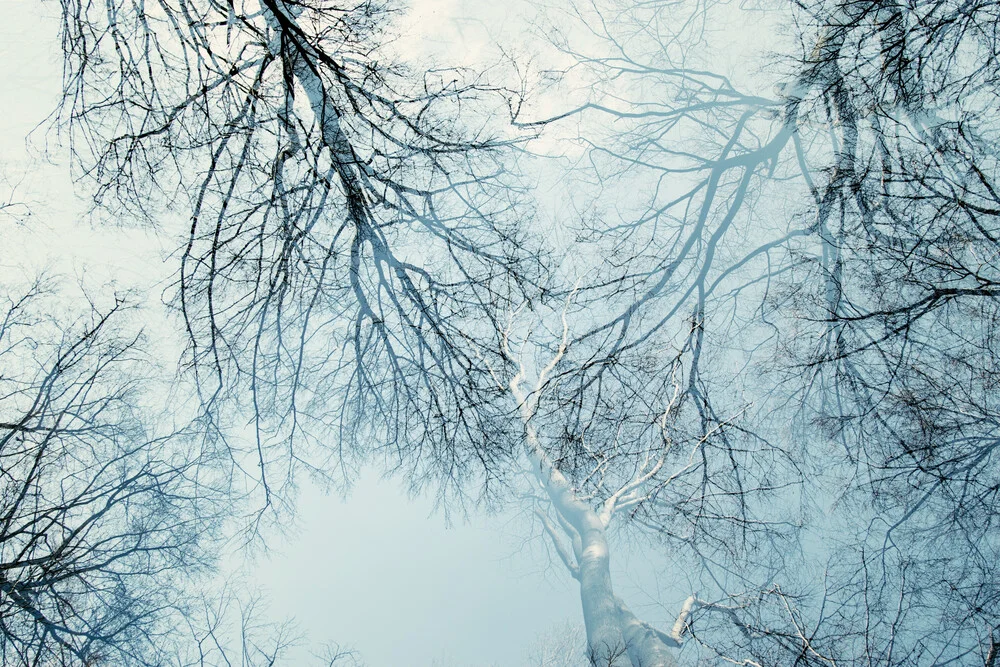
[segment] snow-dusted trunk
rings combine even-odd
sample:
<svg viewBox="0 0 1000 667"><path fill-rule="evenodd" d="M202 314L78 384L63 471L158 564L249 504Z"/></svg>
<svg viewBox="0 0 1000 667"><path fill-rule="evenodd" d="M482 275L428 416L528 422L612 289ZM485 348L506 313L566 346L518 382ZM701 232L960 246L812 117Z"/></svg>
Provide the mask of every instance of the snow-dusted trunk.
<svg viewBox="0 0 1000 667"><path fill-rule="evenodd" d="M588 643L588 655L594 665L628 665L627 648L621 625L618 601L614 593L610 572L610 551L604 528L598 516L592 511L579 518L577 529L580 535L580 551L578 560L581 601Z"/></svg>
<svg viewBox="0 0 1000 667"><path fill-rule="evenodd" d="M530 396L522 390L523 371L510 383L510 388L519 405L525 426L525 450L534 475L550 501L564 531L572 543L572 555L557 545L564 563L579 582L582 609L586 628L588 656L594 667L672 667L676 664L667 646L677 646L678 642L636 618L614 591L610 570L610 548L607 537L607 527L614 510L614 500L610 499L599 511L579 496L568 479L544 450L532 421L537 407L537 396L546 374L559 359L563 350L541 374L534 392ZM547 529L556 540L554 527L547 522Z"/></svg>
<svg viewBox="0 0 1000 667"><path fill-rule="evenodd" d="M610 552L605 525L601 517L575 494L567 478L553 465L541 446L534 428L527 419L530 415L526 414L526 450L534 473L569 532L573 533L575 564L572 571L580 584L581 601L587 636L589 656L594 664L603 667L629 666L630 661L626 656L626 644L620 621L619 604L613 589L610 572Z"/></svg>
<svg viewBox="0 0 1000 667"><path fill-rule="evenodd" d="M588 656L594 666L601 667L675 667L676 663L669 648L679 645L676 640L635 617L622 600L615 595L610 570L610 548L607 538L607 519L578 498L565 477L540 450L533 428L529 426L527 436L534 472L545 489L554 507L570 532L576 533L573 540L576 564L572 571L579 582L581 601L588 643Z"/></svg>
<svg viewBox="0 0 1000 667"><path fill-rule="evenodd" d="M610 549L606 536L606 530L598 514L590 512L583 519L578 562L581 600L588 642L588 655L593 664L602 667L609 665L630 665L634 667L673 667L677 664L667 646L675 646L677 642L657 631L637 618L614 592L610 572Z"/></svg>

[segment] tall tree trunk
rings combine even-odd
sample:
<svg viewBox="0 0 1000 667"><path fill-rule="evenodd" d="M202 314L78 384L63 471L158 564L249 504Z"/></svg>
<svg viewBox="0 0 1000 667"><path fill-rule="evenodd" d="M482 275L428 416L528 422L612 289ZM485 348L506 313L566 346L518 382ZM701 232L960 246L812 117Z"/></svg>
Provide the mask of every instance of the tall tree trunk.
<svg viewBox="0 0 1000 667"><path fill-rule="evenodd" d="M677 667L669 647L679 646L676 641L637 618L615 594L610 573L610 549L607 538L605 519L576 495L568 480L542 450L533 426L529 423L526 428L526 448L535 474L541 483L554 507L570 531L575 531L574 548L577 564L574 574L580 582L580 592L588 645L588 659L596 667Z"/></svg>
<svg viewBox="0 0 1000 667"><path fill-rule="evenodd" d="M525 449L532 471L548 498L573 546L576 566L570 562L568 554L561 550L565 563L580 583L581 604L586 628L588 657L593 667L677 667L668 646L680 646L677 641L636 618L622 601L615 595L610 574L610 549L607 538L607 527L614 512L614 501L610 499L599 513L588 501L580 498L570 481L544 449L532 420L538 405L537 401L547 375L556 365L564 353L567 327L564 314L564 340L556 355L541 372L533 392L529 395L522 388L525 372L523 366L508 387L518 403L524 425Z"/></svg>
<svg viewBox="0 0 1000 667"><path fill-rule="evenodd" d="M579 525L574 525L581 535L581 547L578 559L581 602L588 642L588 656L594 665L602 667L609 666L627 665L631 662L627 656L627 646L622 630L617 598L614 593L610 573L610 551L604 528L598 516L590 510L580 517Z"/></svg>

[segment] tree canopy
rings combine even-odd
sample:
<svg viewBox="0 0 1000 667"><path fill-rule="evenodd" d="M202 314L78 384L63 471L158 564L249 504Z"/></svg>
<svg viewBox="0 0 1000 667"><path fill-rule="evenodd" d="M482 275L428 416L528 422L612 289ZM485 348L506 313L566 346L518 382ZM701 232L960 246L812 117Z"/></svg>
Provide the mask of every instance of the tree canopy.
<svg viewBox="0 0 1000 667"><path fill-rule="evenodd" d="M556 563L578 582L586 637L577 661L598 666L995 664L1000 620L996 371L1000 202L997 5L981 2L679 2L628 0L560 1L538 11L534 60L505 47L493 67L419 62L396 44L407 10L393 2L326 0L62 0L63 102L55 116L95 206L121 221L148 226L177 245L164 302L186 344L177 361L178 404L196 405L190 418L163 431L142 390L143 338L113 327L129 301L92 302L82 319L50 303L43 285L6 289L9 306L0 333L0 455L4 503L0 513L0 651L18 664L222 664L232 652L220 636L229 594L192 596L192 582L216 569L221 540L240 515L250 536L294 512L297 483L306 475L347 487L365 464L398 476L415 492L435 494L446 514L467 506L522 507ZM639 617L614 586L609 560L632 539L656 545L679 600L669 628ZM240 657L273 664L292 640L244 614ZM337 648L328 663L353 658Z"/></svg>

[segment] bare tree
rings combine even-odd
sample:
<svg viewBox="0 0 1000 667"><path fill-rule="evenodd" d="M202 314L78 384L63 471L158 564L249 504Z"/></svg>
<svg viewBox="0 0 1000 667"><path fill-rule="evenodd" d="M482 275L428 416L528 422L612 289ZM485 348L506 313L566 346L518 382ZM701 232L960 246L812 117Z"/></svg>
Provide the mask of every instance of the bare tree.
<svg viewBox="0 0 1000 667"><path fill-rule="evenodd" d="M172 302L180 309L189 339L187 362L197 376L202 400L221 432L228 424L216 409L233 398L252 416L254 443L231 442L237 462L258 479L266 506L300 468L330 479L334 470L347 479L359 460L380 451L391 468L406 470L415 485L435 478L443 489L456 488L459 479L476 475L489 490L509 449L500 435L509 422L493 404L498 395L480 359L496 356L498 347L493 311L538 291L539 258L518 226L528 211L505 153L514 135L491 118L507 116L508 94L491 85L485 77L456 69L409 72L391 50L392 3L282 0L245 1L185 0L154 5L122 0L80 3L62 2L66 69L64 113L82 163L97 185L96 201L113 209L159 219L164 206L184 211L180 229L187 230Z"/></svg>
<svg viewBox="0 0 1000 667"><path fill-rule="evenodd" d="M803 392L810 410L827 434L843 443L848 461L855 466L854 487L873 520L861 543L860 573L846 573L884 615L867 629L863 652L887 663L962 660L988 650L998 615L996 506L997 471L994 354L997 344L993 323L997 318L996 263L997 47L994 6L872 4L858 7L836 4L810 9L829 49L816 53L816 78L823 82L835 163L830 177L817 183L819 224L829 230L825 240L832 263L814 272L826 295L804 314L824 321L819 348L797 350L813 373L821 392Z"/></svg>
<svg viewBox="0 0 1000 667"><path fill-rule="evenodd" d="M295 623L290 620L278 623L267 619L266 600L258 594L246 594L241 586L228 582L211 595L203 595L187 608L184 620L184 641L177 644L172 664L194 667L203 667L239 664L248 667L302 664L307 638L296 630ZM364 664L356 651L336 643L327 643L311 654L312 659L307 663L328 667L359 667Z"/></svg>
<svg viewBox="0 0 1000 667"><path fill-rule="evenodd" d="M568 351L574 345L594 359L601 352L570 336L570 322L587 319L569 315L569 303L561 316L562 331L549 352L535 340L515 341L509 328L503 351L519 369L505 383L524 423L523 468L528 498L543 535L558 560L579 583L589 661L594 665L674 665L692 609L716 606L693 595L679 608L671 628L659 628L639 618L615 591L610 565L615 539L638 533L668 542L676 549L673 578L693 586L700 573L718 568L745 587L748 580L739 581L740 559L754 554L757 568L765 571L775 558L764 551L789 531L761 506L782 496L791 469L788 454L744 431L739 414L715 423L702 418L685 377L685 366L691 363L689 347L655 357L623 355L599 361L604 368L593 381L586 363L575 367Z"/></svg>
<svg viewBox="0 0 1000 667"><path fill-rule="evenodd" d="M129 2L63 3L66 99L64 115L101 205L155 219L183 210L186 231L173 298L188 332L188 355L210 427L226 437L234 461L259 481L265 507L281 500L301 469L331 479L376 452L417 487L433 479L442 491L475 489L480 496L522 474L536 496L539 525L570 574L579 580L590 655L595 664L669 665L684 636L695 637L708 656L744 664L911 663L994 659L997 598L995 347L997 173L996 7L989 3L823 2L760 6L796 26L770 77L718 74L712 22L734 19L722 3L626 2L569 6L597 46L578 47L557 33L554 41L589 75L588 100L549 119L525 120L527 108L483 76L453 70L408 72L389 49L390 5L307 0ZM517 223L528 214L509 152L514 135L490 122L509 102L521 127L549 127L568 119L582 124L578 144L588 158L575 183L597 191L573 213L580 237L558 269L546 264ZM687 565L677 575L695 589L670 632L636 619L610 582L610 530L614 518L627 530L662 538ZM231 437L234 415L250 416L250 445ZM523 334L505 312L524 312L544 323Z"/></svg>
<svg viewBox="0 0 1000 667"><path fill-rule="evenodd" d="M7 294L0 321L0 551L0 655L6 665L161 664L170 654L163 641L171 634L167 622L185 604L181 582L203 570L210 563L204 547L211 529L211 490L197 481L199 459L190 442L168 432L158 433L141 408L145 400L136 367L144 362L137 336L128 334L121 300L70 322L54 312L57 296L43 280L16 294Z"/></svg>
<svg viewBox="0 0 1000 667"><path fill-rule="evenodd" d="M0 660L5 665L175 665L179 667L290 664L290 650L302 641L290 623L277 624L267 618L266 609L236 581L218 586L217 554L228 529L223 519L237 504L225 483L227 471L198 430L159 423L154 405L165 400L150 369L156 367L130 314L133 309L119 296L107 308L93 303L81 317L65 304L68 294L55 279L40 279L20 290L10 285L0 319ZM352 651L333 645L316 659L324 665L358 664Z"/></svg>
<svg viewBox="0 0 1000 667"><path fill-rule="evenodd" d="M764 141L758 131L784 107L782 101L741 93L723 76L639 63L617 42L623 56L589 63L611 71L665 79L681 103L675 108L638 105L639 111L588 104L566 115L604 114L632 124L621 143L597 147L598 162L635 166L617 171L625 181L649 166L631 155L628 142L675 131L701 153L678 148L637 182L651 187L637 222L625 220L634 207L618 208L619 226L592 228L593 248L582 257L609 254L611 261L578 292L580 328L558 337L550 370L537 374L532 392L523 388L530 374L499 314L535 300L541 269L511 221L522 209L501 150L511 142L487 136L480 105L489 86L434 74L414 89L411 75L385 61L383 6L312 2L263 2L252 7L186 1L153 11L121 1L82 6L64 2L68 119L95 153L85 160L99 184L98 198L144 214L156 196L183 203L193 216L176 287L204 405L217 421L221 402L245 392L256 441L234 459L259 477L266 504L303 467L326 477L335 466L346 475L358 455L381 450L417 484L430 477L448 487L480 488L481 495L521 456L568 540L581 542L576 559L592 656L597 661L667 662L677 640L632 617L608 581L606 530L613 515L629 514L654 531L672 533L703 561L721 551L757 548L758 536L775 532L751 504L781 487L769 475L782 450L728 426L744 405L722 413L708 397L713 377L703 361L707 318L759 284L731 280L740 267L761 263L798 232L784 232L720 264L714 258L747 223L748 201L795 133L786 129ZM659 188L654 183L676 177L684 188ZM545 348L545 337L529 336L528 349ZM509 415L519 408L524 434ZM698 42L685 36L674 48ZM698 130L719 129L706 139Z"/></svg>
<svg viewBox="0 0 1000 667"><path fill-rule="evenodd" d="M557 116L524 124L550 126L569 120L582 129L575 141L587 159L574 175L577 189L592 188L571 213L579 239L562 271L578 284L552 334L537 326L519 351L516 328L509 326L504 349L514 373L498 383L508 387L525 423L526 466L538 496L538 520L556 555L580 585L590 660L597 665L673 665L692 615L744 608L732 595L765 590L795 547L802 474L789 443L755 427L768 396L751 394L763 385L730 369L748 369L747 360L766 352L774 337L754 318L769 296L770 284L798 262L788 247L813 233L782 220L761 227L756 220L758 202L776 176L786 176L785 152L794 148L795 132L779 122L787 111L783 100L742 90L728 78L700 66L706 44L702 30L720 8L621 2L609 8L574 8L571 19L584 20L586 51L557 34L555 43L576 60L573 76L586 76L589 99ZM610 577L613 526L619 536L643 535L670 545L673 562L667 576L689 593L672 627L658 628L638 618L615 592ZM742 632L727 612L728 632Z"/></svg>
<svg viewBox="0 0 1000 667"><path fill-rule="evenodd" d="M530 667L577 667L585 657L582 648L586 642L583 627L576 623L566 622L544 630L530 646L525 655L524 664Z"/></svg>
<svg viewBox="0 0 1000 667"><path fill-rule="evenodd" d="M745 427L799 461L780 484L806 483L777 498L790 503L805 499L818 513L800 545L750 580L715 588L718 601L693 603L689 621L703 629L694 635L721 658L747 664L770 664L791 651L801 664L937 664L952 660L989 660L997 614L995 508L996 484L993 352L996 70L995 6L950 4L826 3L765 8L786 15L802 53L772 56L779 77L745 77L741 86L712 69L711 24L733 19L724 6L653 3L586 5L576 11L602 46L585 51L558 37L556 42L594 76L593 98L557 117L609 119L580 135L594 169L586 176L604 193L627 179L626 196L586 220L608 268L581 297L593 308L612 306L612 314L567 343L585 350L573 370L580 391L609 393L603 385L626 355L666 347L691 350L682 387L706 424L727 424L721 405L735 390L749 393L755 406ZM746 462L706 477L716 484L736 483ZM578 392L559 411L594 405L612 414L614 402L590 403ZM746 554L728 554L725 567L746 565ZM609 417L610 423L622 425L645 409ZM613 449L607 437L588 448L602 455ZM677 509L661 504L661 522Z"/></svg>

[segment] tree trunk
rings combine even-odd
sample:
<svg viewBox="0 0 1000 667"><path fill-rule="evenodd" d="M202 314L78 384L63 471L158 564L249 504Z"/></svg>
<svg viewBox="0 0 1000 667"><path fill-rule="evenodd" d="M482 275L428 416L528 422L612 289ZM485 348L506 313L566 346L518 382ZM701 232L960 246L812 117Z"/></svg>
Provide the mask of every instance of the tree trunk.
<svg viewBox="0 0 1000 667"><path fill-rule="evenodd" d="M554 509L562 519L563 527L573 543L577 567L571 569L580 583L580 593L587 637L587 653L592 667L677 667L668 646L679 646L676 641L636 618L614 593L610 572L610 550L605 529L613 511L599 513L578 495L569 480L545 452L531 419L537 406L537 397L531 400L520 388L524 367L509 387L520 406L525 428L525 450L534 474L544 489ZM547 372L558 362L564 348L541 374L535 391L540 390Z"/></svg>
<svg viewBox="0 0 1000 667"><path fill-rule="evenodd" d="M581 534L582 547L579 559L579 576L581 601L588 643L588 657L593 665L600 667L615 667L629 665L626 642L622 630L617 601L613 590L610 573L610 554L605 531L598 518L592 511L589 516L581 517L581 525L577 527Z"/></svg>
<svg viewBox="0 0 1000 667"><path fill-rule="evenodd" d="M588 642L588 656L592 664L598 667L677 667L669 647L677 646L677 642L636 617L614 593L610 572L610 552L603 524L595 512L587 512L579 519L582 547L579 558L579 575L582 606Z"/></svg>

